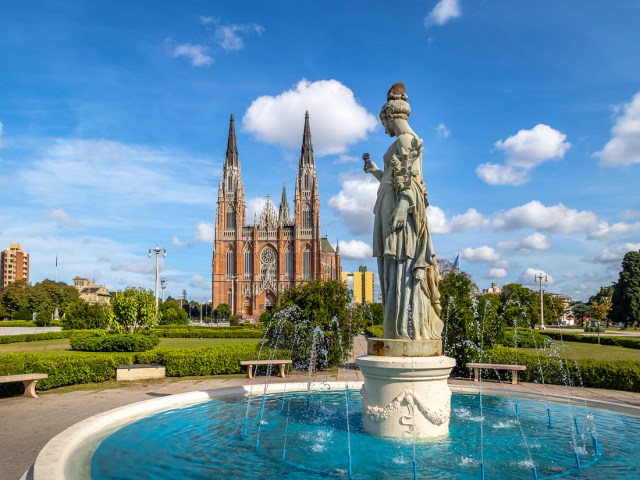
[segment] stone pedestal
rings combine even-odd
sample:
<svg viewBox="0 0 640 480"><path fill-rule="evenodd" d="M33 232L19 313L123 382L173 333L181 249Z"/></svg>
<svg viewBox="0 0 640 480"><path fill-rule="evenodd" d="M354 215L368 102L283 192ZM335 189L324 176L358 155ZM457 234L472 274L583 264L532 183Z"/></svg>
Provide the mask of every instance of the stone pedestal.
<svg viewBox="0 0 640 480"><path fill-rule="evenodd" d="M450 406L451 393L447 381L456 359L436 354L435 356L394 356L368 355L357 358L356 362L363 374L364 384L362 389L363 405L363 424L365 431L375 436L389 438L426 440L446 436L449 430ZM388 344L389 340L370 339L369 351L373 350L370 344L382 341ZM403 347L391 345L390 350ZM409 349L412 342L406 342Z"/></svg>

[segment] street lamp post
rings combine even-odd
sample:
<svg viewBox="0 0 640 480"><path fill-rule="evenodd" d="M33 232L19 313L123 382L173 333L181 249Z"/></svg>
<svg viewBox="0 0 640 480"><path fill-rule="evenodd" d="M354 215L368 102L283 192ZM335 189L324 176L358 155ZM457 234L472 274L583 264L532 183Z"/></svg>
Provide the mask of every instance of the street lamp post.
<svg viewBox="0 0 640 480"><path fill-rule="evenodd" d="M540 330L545 330L544 319L543 293L542 282L547 282L548 278L547 274L542 275L542 271L540 274L536 274L534 277L535 282L540 284L540 314L541 316Z"/></svg>
<svg viewBox="0 0 640 480"><path fill-rule="evenodd" d="M167 286L167 278L165 277L160 277L160 282L162 293L162 302L164 303L165 298L164 295L165 290Z"/></svg>
<svg viewBox="0 0 640 480"><path fill-rule="evenodd" d="M158 293L159 271L159 255L162 251L163 257L167 256L166 246L161 249L157 246L153 249L149 246L148 253L148 257L151 258L153 252L155 252L155 314L157 319L158 313L158 308L159 302Z"/></svg>

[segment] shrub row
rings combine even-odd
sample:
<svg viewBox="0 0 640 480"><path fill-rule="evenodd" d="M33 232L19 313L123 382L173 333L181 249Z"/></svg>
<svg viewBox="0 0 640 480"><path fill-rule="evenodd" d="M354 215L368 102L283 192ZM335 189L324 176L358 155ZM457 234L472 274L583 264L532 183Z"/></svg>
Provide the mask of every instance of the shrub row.
<svg viewBox="0 0 640 480"><path fill-rule="evenodd" d="M116 367L121 364L146 363L159 363L167 366L167 376L192 376L234 374L243 372L238 361L256 359L260 352L260 358L290 358L289 352L282 350L274 351L265 346L261 351L259 344L247 344L225 345L192 349L161 349L140 353L100 353L94 352L42 353L38 354L22 353L0 354L0 376L27 373L47 373L49 377L38 382L38 390L46 390L67 385L105 381L116 377ZM23 387L20 383L0 384L0 397L20 393Z"/></svg>
<svg viewBox="0 0 640 480"><path fill-rule="evenodd" d="M264 332L260 330L236 329L224 329L209 327L204 328L186 329L157 329L153 331L158 337L172 338L263 338Z"/></svg>
<svg viewBox="0 0 640 480"><path fill-rule="evenodd" d="M235 330L248 328L244 326L217 326L215 327L211 326L197 325L193 325L187 326L183 324L171 324L169 325L161 325L155 328L158 330L181 329L194 330L198 330L202 329L209 330L213 328L221 330ZM250 325L256 325L255 323Z"/></svg>
<svg viewBox="0 0 640 480"><path fill-rule="evenodd" d="M129 353L46 353L41 354L23 353L13 353L9 354L0 354L0 375L7 375L29 373L47 373L49 378L38 381L37 390L44 390L69 385L93 382L101 382L115 377L116 367L120 364L128 364L133 363L134 355ZM23 387L20 383L0 384L0 395L4 396L21 392Z"/></svg>
<svg viewBox="0 0 640 480"><path fill-rule="evenodd" d="M214 375L242 373L244 368L239 365L240 360L250 360L258 358L259 345L251 344L237 344L235 345L224 345L213 347L204 347L192 349L159 349L137 354L137 363L159 363L166 366L168 376L191 376ZM282 350L272 351L265 347L260 353L260 358L290 358L289 352Z"/></svg>
<svg viewBox="0 0 640 480"><path fill-rule="evenodd" d="M31 321L21 320L10 320L6 321L0 321L0 327L35 327L36 325L35 323Z"/></svg>
<svg viewBox="0 0 640 480"><path fill-rule="evenodd" d="M553 341L547 336L542 335L539 331L526 328L519 328L517 331L512 328L505 328L498 339L498 343L504 346L515 348L516 346L519 348L540 348Z"/></svg>
<svg viewBox="0 0 640 480"><path fill-rule="evenodd" d="M554 339L559 340L561 339L565 341L587 343L594 344L598 343L598 336L586 336L575 333L568 333L549 331L542 331L540 333ZM600 335L600 344L602 345L619 346L629 348L640 349L640 339L636 338L622 337L606 336Z"/></svg>
<svg viewBox="0 0 640 480"><path fill-rule="evenodd" d="M584 359L570 361L566 363L556 356L550 356L525 352L502 346L497 346L485 353L483 361L495 363L527 365L527 370L518 373L519 380L530 382L579 386L640 392L640 362L625 360L606 360ZM503 378L511 373L500 371L482 370L483 378Z"/></svg>
<svg viewBox="0 0 640 480"><path fill-rule="evenodd" d="M98 336L84 333L75 335L70 338L70 345L73 350L96 352L143 352L151 349L160 343L158 336L138 334L111 334Z"/></svg>
<svg viewBox="0 0 640 480"><path fill-rule="evenodd" d="M382 325L370 325L372 326L367 326L364 330L364 332L367 336L381 338L383 334L383 329Z"/></svg>

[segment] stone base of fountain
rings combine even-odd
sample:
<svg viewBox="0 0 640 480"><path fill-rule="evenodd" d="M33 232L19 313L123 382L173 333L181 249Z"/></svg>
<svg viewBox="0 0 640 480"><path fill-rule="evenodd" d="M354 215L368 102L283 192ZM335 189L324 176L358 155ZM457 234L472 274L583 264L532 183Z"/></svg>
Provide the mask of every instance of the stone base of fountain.
<svg viewBox="0 0 640 480"><path fill-rule="evenodd" d="M357 358L356 362L362 372L364 379L362 390L363 426L365 431L375 436L389 438L426 440L448 435L449 427L451 392L447 383L450 373L455 364L455 359L438 354L441 350L441 344L434 340L419 342L383 339L369 339L368 355ZM412 351L431 351L431 355L412 356L404 355L390 356L391 352ZM379 350L382 354L371 354Z"/></svg>

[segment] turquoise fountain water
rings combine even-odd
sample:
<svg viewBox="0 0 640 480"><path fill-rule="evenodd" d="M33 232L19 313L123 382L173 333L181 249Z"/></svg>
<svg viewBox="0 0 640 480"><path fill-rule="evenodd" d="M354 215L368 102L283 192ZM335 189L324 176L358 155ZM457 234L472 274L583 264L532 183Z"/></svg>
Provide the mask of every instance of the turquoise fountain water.
<svg viewBox="0 0 640 480"><path fill-rule="evenodd" d="M122 428L103 440L93 456L91 463L91 480L134 479L144 478L151 480L183 478L196 479L241 478L245 479L322 478L384 479L439 478L479 479L481 470L487 478L531 479L533 470L539 479L554 478L626 479L638 474L637 452L640 447L640 422L634 417L603 410L592 410L581 406L550 402L555 421L551 427L547 422L547 402L519 399L516 414L513 399L483 394L481 415L478 395L453 394L452 417L449 437L415 444L411 439L389 441L373 437L363 431L359 393L350 390L346 397L344 391L319 391L266 395L264 403L258 399L251 409L246 433L242 435L246 405L244 397L223 398L150 416ZM595 431L594 415L605 428ZM413 464L415 447L415 473Z"/></svg>

